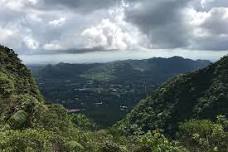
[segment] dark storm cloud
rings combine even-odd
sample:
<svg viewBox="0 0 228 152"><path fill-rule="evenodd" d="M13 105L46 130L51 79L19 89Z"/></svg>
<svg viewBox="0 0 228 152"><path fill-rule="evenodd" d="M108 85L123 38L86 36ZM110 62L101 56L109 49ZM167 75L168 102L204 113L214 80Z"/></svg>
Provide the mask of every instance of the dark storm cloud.
<svg viewBox="0 0 228 152"><path fill-rule="evenodd" d="M228 55L228 53L227 48L228 50L228 46L227 39L228 41L228 36L220 37L222 36L209 36L207 37L203 37L195 38L194 41L194 49L205 50L221 51L226 50Z"/></svg>
<svg viewBox="0 0 228 152"><path fill-rule="evenodd" d="M45 7L47 4L50 7L58 5L59 6L68 7L75 10L76 11L84 13L88 13L95 10L101 9L105 9L109 8L109 7L119 3L119 0L44 0Z"/></svg>
<svg viewBox="0 0 228 152"><path fill-rule="evenodd" d="M228 9L224 8L214 8L208 12L208 17L204 21L198 28L205 32L206 34L203 36L197 37L193 37L192 39L194 42L196 48L198 49L217 50L227 50L228 48L228 24Z"/></svg>
<svg viewBox="0 0 228 152"><path fill-rule="evenodd" d="M215 9L211 11L210 16L209 18L205 20L205 22L200 26L212 34L215 35L227 34L228 36L228 26L227 28L228 22L228 15L226 18L225 15L227 15L228 11L225 11L227 10L220 8L222 9Z"/></svg>
<svg viewBox="0 0 228 152"><path fill-rule="evenodd" d="M155 47L164 48L170 48L183 47L187 45L189 43L187 42L188 32L187 27L183 21L183 9L187 5L188 1L189 0L156 0L152 2L151 0L144 0L142 1L135 1L138 3L139 7L135 6L137 7L130 8L126 11L126 15L127 21L128 21L138 26L148 37L151 40L152 46L155 45Z"/></svg>
<svg viewBox="0 0 228 152"><path fill-rule="evenodd" d="M147 0L129 0L131 6L126 11L126 20L131 23L135 25L145 34L146 34L151 43L152 48L166 48L170 49L175 48L186 48L208 50L227 50L228 48L227 42L228 38L228 0L153 0L155 1ZM195 25L190 23L193 20L197 20L197 16L203 21ZM187 9L191 9L195 11L195 14L187 14ZM203 37L200 32L204 33Z"/></svg>

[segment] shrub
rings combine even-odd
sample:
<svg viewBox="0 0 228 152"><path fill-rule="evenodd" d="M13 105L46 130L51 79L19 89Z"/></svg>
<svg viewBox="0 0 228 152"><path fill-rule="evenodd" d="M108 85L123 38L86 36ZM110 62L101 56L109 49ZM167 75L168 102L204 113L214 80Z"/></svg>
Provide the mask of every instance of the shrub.
<svg viewBox="0 0 228 152"><path fill-rule="evenodd" d="M63 151L64 147L63 144L63 139L60 138L54 134L54 133L43 130L38 130L28 129L26 130L21 130L23 131L15 130L9 130L4 132L0 132L0 151L5 152L46 152L53 151L58 149Z"/></svg>
<svg viewBox="0 0 228 152"><path fill-rule="evenodd" d="M180 138L182 142L186 147L192 151L200 151L205 152L212 151L227 152L228 148L228 138L227 134L224 130L223 126L221 124L210 122L212 121L206 120L191 120L182 124L181 124L179 128L180 130L179 135L180 133Z"/></svg>
<svg viewBox="0 0 228 152"><path fill-rule="evenodd" d="M71 115L70 116L71 120L76 126L77 127L78 127L84 130L90 130L94 129L94 124L83 114L73 114Z"/></svg>
<svg viewBox="0 0 228 152"><path fill-rule="evenodd" d="M98 151L101 152L125 152L125 149L119 145L110 141L106 141L106 142L102 144Z"/></svg>
<svg viewBox="0 0 228 152"><path fill-rule="evenodd" d="M70 141L66 143L65 146L67 150L67 151L72 152L84 152L85 150L83 146L77 142L75 141Z"/></svg>
<svg viewBox="0 0 228 152"><path fill-rule="evenodd" d="M135 151L139 151L154 152L183 152L188 151L182 147L183 146L178 145L178 143L170 141L163 135L157 131L153 131L155 132L149 132L146 134L139 137L139 142L141 146Z"/></svg>
<svg viewBox="0 0 228 152"><path fill-rule="evenodd" d="M23 110L19 110L19 111L12 115L9 120L9 124L11 127L11 128L15 129L19 129L26 126L26 123L28 118L28 114Z"/></svg>
<svg viewBox="0 0 228 152"><path fill-rule="evenodd" d="M14 89L14 85L12 81L12 80L9 79L5 77L0 77L0 97L2 94L3 97L8 96L13 93Z"/></svg>

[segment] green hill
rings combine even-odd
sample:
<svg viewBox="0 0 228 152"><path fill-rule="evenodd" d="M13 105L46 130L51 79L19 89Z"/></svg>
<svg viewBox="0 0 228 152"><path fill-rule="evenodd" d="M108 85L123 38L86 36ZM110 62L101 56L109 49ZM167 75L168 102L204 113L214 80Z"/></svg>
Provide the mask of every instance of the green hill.
<svg viewBox="0 0 228 152"><path fill-rule="evenodd" d="M136 131L141 131L146 132L150 130L159 129L157 128L164 130L166 134L174 135L177 130L179 123L192 119L206 119L215 120L217 115L223 115L228 116L228 57L224 57L219 61L217 63L213 64L208 67L198 71L191 73L179 75L165 83L150 96L142 101L129 113L125 119L120 122L118 127L127 133L131 134Z"/></svg>
<svg viewBox="0 0 228 152"><path fill-rule="evenodd" d="M1 123L9 123L13 127L21 127L32 126L35 121L34 118L38 111L37 111L44 101L36 85L34 80L32 79L30 71L25 67L17 57L13 50L0 46L0 99L0 103Z"/></svg>
<svg viewBox="0 0 228 152"><path fill-rule="evenodd" d="M35 82L31 76L31 72L21 62L17 57L13 50L0 45L0 151L7 152L39 152L43 151L47 152L56 151L54 152L80 151L84 147L78 143L81 136L84 136L84 132L80 132L80 131L71 120L74 119L76 121L77 119L67 114L67 111L63 107L58 105L46 104L35 83ZM84 122L87 123L87 119L83 118ZM88 140L85 136L84 140ZM89 144L85 145L89 147Z"/></svg>

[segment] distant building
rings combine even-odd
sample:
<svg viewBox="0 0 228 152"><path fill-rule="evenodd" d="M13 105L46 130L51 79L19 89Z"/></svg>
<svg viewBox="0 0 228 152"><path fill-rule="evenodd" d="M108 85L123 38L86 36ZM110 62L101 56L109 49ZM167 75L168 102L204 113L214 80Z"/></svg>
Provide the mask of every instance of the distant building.
<svg viewBox="0 0 228 152"><path fill-rule="evenodd" d="M123 111L128 110L128 107L126 106L120 106L120 110Z"/></svg>
<svg viewBox="0 0 228 152"><path fill-rule="evenodd" d="M95 103L95 105L103 105L103 102L98 102L100 103Z"/></svg>
<svg viewBox="0 0 228 152"><path fill-rule="evenodd" d="M77 113L82 111L79 109L67 109L67 112L70 113Z"/></svg>

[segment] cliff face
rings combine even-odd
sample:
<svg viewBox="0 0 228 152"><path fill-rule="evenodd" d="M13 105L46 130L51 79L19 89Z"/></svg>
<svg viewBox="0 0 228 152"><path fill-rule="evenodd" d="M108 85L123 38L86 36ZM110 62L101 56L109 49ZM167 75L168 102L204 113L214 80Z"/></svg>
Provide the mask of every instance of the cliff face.
<svg viewBox="0 0 228 152"><path fill-rule="evenodd" d="M171 134L175 132L179 123L191 119L209 119L214 120L217 115L223 115L228 116L228 57L223 57L220 61L205 68L201 70L188 74L180 75L169 81L163 85L157 90L153 94L153 95L141 101L124 120L121 121L118 125L121 129L128 133L131 133L135 131L140 130L145 132L149 130L153 130L159 128L164 129L166 133Z"/></svg>

